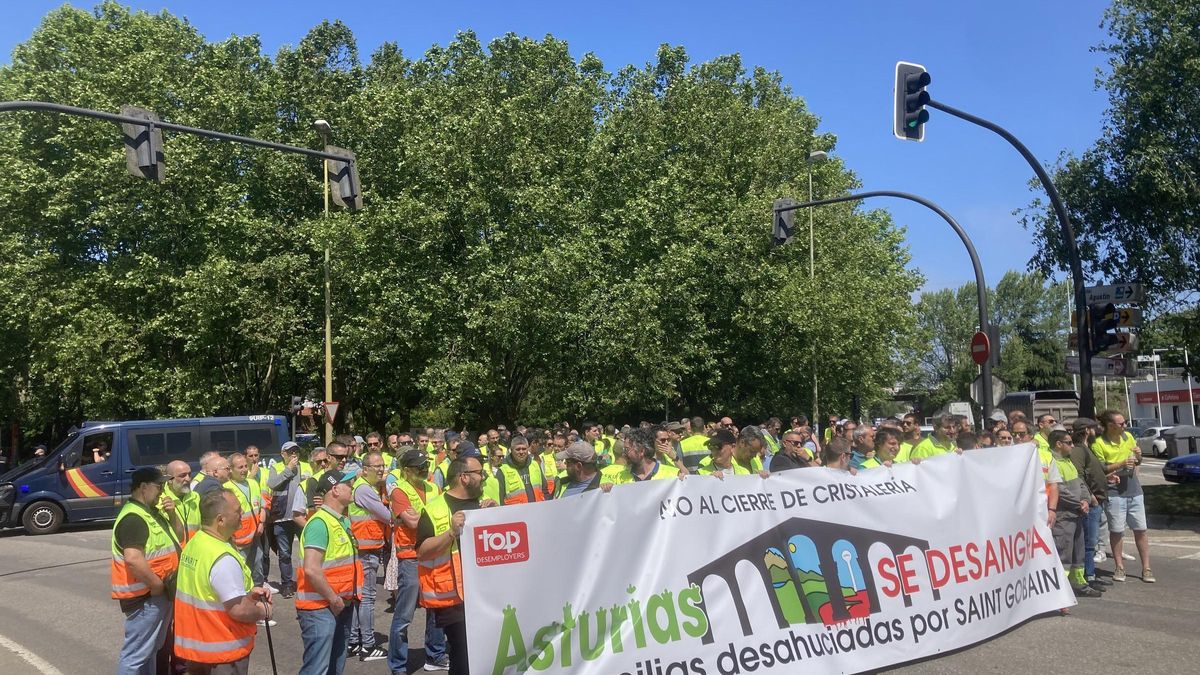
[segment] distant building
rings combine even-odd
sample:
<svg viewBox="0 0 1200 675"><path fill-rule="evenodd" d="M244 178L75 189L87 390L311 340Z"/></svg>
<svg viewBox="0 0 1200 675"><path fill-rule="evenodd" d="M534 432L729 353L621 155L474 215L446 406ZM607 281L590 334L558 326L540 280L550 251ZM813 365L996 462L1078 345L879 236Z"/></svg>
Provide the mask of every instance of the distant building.
<svg viewBox="0 0 1200 675"><path fill-rule="evenodd" d="M1133 420L1161 420L1161 426L1172 426L1182 424L1194 425L1200 418L1200 381L1190 377L1189 382L1192 390L1190 400L1188 388L1181 377L1157 380L1157 390L1155 380L1131 380L1129 386L1130 395L1132 399L1131 416Z"/></svg>

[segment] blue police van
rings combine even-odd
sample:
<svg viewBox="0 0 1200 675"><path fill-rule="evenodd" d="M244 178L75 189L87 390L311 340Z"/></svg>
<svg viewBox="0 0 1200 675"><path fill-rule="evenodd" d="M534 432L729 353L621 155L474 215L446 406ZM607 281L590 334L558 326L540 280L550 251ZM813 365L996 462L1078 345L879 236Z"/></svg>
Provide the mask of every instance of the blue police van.
<svg viewBox="0 0 1200 675"><path fill-rule="evenodd" d="M29 534L51 534L65 523L114 518L129 495L131 474L142 466L161 466L178 459L187 462L197 471L199 457L210 450L226 454L243 450L249 445L258 446L264 458L278 454L281 445L290 438L286 417L278 415L252 415L235 417L130 421L86 422L82 429L73 429L57 447L43 457L27 462L0 476L0 527L23 527Z"/></svg>

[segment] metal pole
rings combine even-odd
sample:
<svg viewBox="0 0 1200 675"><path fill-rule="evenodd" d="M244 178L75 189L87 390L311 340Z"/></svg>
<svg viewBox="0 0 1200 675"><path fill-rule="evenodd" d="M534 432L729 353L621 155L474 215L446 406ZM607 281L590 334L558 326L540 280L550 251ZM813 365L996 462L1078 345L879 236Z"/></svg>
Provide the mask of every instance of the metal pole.
<svg viewBox="0 0 1200 675"><path fill-rule="evenodd" d="M1075 236L1068 214L1049 176L1035 157L1015 136L999 125L930 99L929 106L990 130L1007 140L1026 160L1033 170L1047 193L1062 231L1063 242L1067 250L1073 285L1076 315L1079 324L1078 339L1080 394L1080 416L1091 418L1094 414L1094 399L1090 335L1082 326L1086 309L1085 281Z"/></svg>
<svg viewBox="0 0 1200 675"><path fill-rule="evenodd" d="M1152 361L1153 367L1153 374L1155 382L1156 402L1156 415L1160 427L1163 426L1162 409L1160 390L1158 378L1158 359L1160 358L1157 354L1153 354L1154 358Z"/></svg>
<svg viewBox="0 0 1200 675"><path fill-rule="evenodd" d="M31 110L46 111L105 120L120 123L134 124L149 128L151 127L210 138L321 158L328 160L347 161L347 157L324 151L320 151L247 137L177 124L134 117L65 105L36 101L9 101L0 103L0 112Z"/></svg>
<svg viewBox="0 0 1200 675"><path fill-rule="evenodd" d="M324 263L325 347L325 402L333 401L333 377L331 335L331 293L330 270L330 251L328 243L328 233L326 233L326 243L324 251ZM328 226L330 203L330 193L328 164L329 160L325 158L323 162L324 168L324 219ZM333 427L332 422L326 410L325 419L325 443L330 444L333 439Z"/></svg>
<svg viewBox="0 0 1200 675"><path fill-rule="evenodd" d="M1104 376L1102 380L1103 392L1104 408L1107 409L1108 407L1108 401L1107 376Z"/></svg>
<svg viewBox="0 0 1200 675"><path fill-rule="evenodd" d="M1076 331L1079 332L1086 329L1084 325L1085 321L1081 317L1076 317ZM1078 397L1079 393L1079 389L1078 374L1072 374L1073 388ZM1068 314L1068 326L1070 326L1071 319L1073 315L1071 306L1072 300L1069 293L1067 306Z"/></svg>
<svg viewBox="0 0 1200 675"><path fill-rule="evenodd" d="M775 209L779 213L806 208L850 201L856 201L874 197L891 197L904 199L918 203L934 211L948 223L964 244L972 264L977 286L977 296L980 330L986 334L990 334L987 298L987 287L981 264L974 246L968 235L952 216L934 202L914 194L896 191L869 191L861 193L814 201ZM991 353L981 367L984 386L982 388L982 414L985 419L990 413L993 406L991 380Z"/></svg>
<svg viewBox="0 0 1200 675"><path fill-rule="evenodd" d="M1193 387L1193 377L1191 374L1188 350L1186 346L1183 349L1184 353L1185 371L1185 383L1187 387L1189 396L1189 406L1192 427L1196 425L1196 408Z"/></svg>
<svg viewBox="0 0 1200 675"><path fill-rule="evenodd" d="M818 372L815 321L813 331L811 369L812 367L813 425L819 417ZM814 227L814 210L809 208L810 262L810 286L815 285L815 250ZM813 156L810 152L809 159L806 163L808 171L809 202L813 199L813 175L812 166ZM816 289L810 289L811 293Z"/></svg>
<svg viewBox="0 0 1200 675"><path fill-rule="evenodd" d="M1123 378L1126 399L1127 415L1126 419L1130 421L1134 420L1132 412L1132 401L1129 390L1129 378Z"/></svg>

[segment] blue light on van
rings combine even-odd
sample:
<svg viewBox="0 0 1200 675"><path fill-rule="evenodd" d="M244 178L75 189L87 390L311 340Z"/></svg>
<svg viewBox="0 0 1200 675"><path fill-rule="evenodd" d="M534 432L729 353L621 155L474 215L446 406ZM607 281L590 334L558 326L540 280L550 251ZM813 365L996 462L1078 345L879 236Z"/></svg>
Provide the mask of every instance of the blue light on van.
<svg viewBox="0 0 1200 675"><path fill-rule="evenodd" d="M23 484L20 486L20 490L22 494L28 494L30 490L30 486L27 484Z"/></svg>
<svg viewBox="0 0 1200 675"><path fill-rule="evenodd" d="M279 416L274 416L274 425L277 426L281 426L282 424L282 420Z"/></svg>

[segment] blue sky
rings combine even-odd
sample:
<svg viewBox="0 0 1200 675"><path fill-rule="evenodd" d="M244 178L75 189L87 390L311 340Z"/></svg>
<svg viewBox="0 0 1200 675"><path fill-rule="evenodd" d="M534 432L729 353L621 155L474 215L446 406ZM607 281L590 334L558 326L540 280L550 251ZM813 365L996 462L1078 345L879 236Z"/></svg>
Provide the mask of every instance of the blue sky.
<svg viewBox="0 0 1200 675"><path fill-rule="evenodd" d="M820 130L839 137L834 153L859 175L864 188L911 191L938 202L966 228L980 253L990 286L1009 269L1024 269L1035 247L1012 213L1036 196L1026 186L1033 172L1001 138L934 110L923 143L900 142L891 136L891 94L895 61L904 60L925 64L932 76L931 95L937 100L995 121L1011 130L1044 162L1053 162L1062 150L1081 152L1098 136L1107 97L1093 86L1104 56L1090 50L1106 38L1099 26L1107 2L1098 0L977 2L969 0L892 3L862 0L770 2L569 2L392 1L336 2L305 0L135 0L126 4L153 12L165 9L188 18L210 41L236 34L259 34L268 53L299 40L322 19L340 19L352 29L365 59L382 41L395 41L409 56L421 55L431 44L446 44L459 30L472 29L485 41L508 32L537 37L551 34L568 41L575 56L594 51L611 71L627 63L645 64L662 42L685 46L694 63L738 51L749 68L757 64L776 71L821 119ZM939 217L917 205L879 199L870 206L887 208L908 230L913 262L927 277L926 289L951 288L974 278L961 245ZM13 46L29 37L45 13L63 2L24 0L5 7L7 18L0 28L0 58L8 62ZM89 10L95 2L70 2Z"/></svg>

